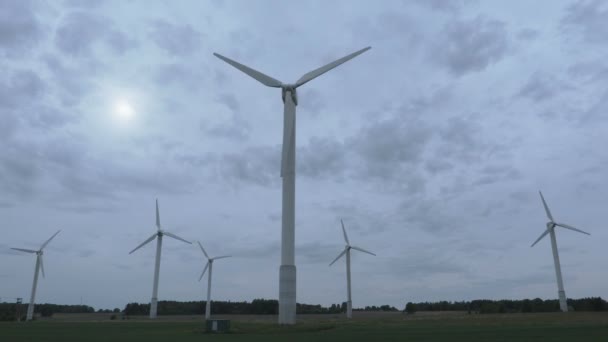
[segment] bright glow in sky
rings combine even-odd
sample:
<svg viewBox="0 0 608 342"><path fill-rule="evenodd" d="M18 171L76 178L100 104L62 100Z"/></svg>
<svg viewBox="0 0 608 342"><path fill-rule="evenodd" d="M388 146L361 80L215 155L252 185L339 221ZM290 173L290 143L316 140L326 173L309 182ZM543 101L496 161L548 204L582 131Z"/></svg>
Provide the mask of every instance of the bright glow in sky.
<svg viewBox="0 0 608 342"><path fill-rule="evenodd" d="M131 119L135 114L135 111L133 107L128 100L121 99L116 102L115 109L115 116L121 120L123 121L127 121Z"/></svg>

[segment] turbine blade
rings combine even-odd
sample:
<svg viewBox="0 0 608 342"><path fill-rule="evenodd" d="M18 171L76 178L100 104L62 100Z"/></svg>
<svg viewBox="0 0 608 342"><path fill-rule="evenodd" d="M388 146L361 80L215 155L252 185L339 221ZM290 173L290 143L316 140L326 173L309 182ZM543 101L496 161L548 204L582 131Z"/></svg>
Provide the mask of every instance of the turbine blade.
<svg viewBox="0 0 608 342"><path fill-rule="evenodd" d="M341 218L341 222L344 238L347 245L350 245L349 241L345 228L344 224L342 219Z"/></svg>
<svg viewBox="0 0 608 342"><path fill-rule="evenodd" d="M164 231L163 234L178 240L182 241L186 243L190 244L193 243L180 237L174 234Z"/></svg>
<svg viewBox="0 0 608 342"><path fill-rule="evenodd" d="M40 260L40 267L42 274L43 278L45 278L45 273L43 263L43 256L41 255L39 256Z"/></svg>
<svg viewBox="0 0 608 342"><path fill-rule="evenodd" d="M282 177L295 170L287 170L287 164L290 157L290 153L294 152L293 146L295 143L295 105L289 108L285 105L284 116L284 123L283 138L282 149L281 172L281 177Z"/></svg>
<svg viewBox="0 0 608 342"><path fill-rule="evenodd" d="M219 259L233 257L230 255L226 255L224 256L220 256L212 258L211 260L215 260Z"/></svg>
<svg viewBox="0 0 608 342"><path fill-rule="evenodd" d="M530 246L532 247L538 243L542 238L548 234L550 230L548 229L540 235L540 237Z"/></svg>
<svg viewBox="0 0 608 342"><path fill-rule="evenodd" d="M11 248L11 249L24 252L29 253L33 253L33 254L37 253L37 251L28 249L16 248Z"/></svg>
<svg viewBox="0 0 608 342"><path fill-rule="evenodd" d="M339 59L326 65L305 74L296 82L295 86L296 88L327 72L332 69L363 53L372 48L371 47L367 47Z"/></svg>
<svg viewBox="0 0 608 342"><path fill-rule="evenodd" d="M348 248L345 248L329 265L330 266L332 265L339 259L347 252Z"/></svg>
<svg viewBox="0 0 608 342"><path fill-rule="evenodd" d="M40 250L44 249L55 236L61 232L61 230L59 230L44 243L42 245L40 248Z"/></svg>
<svg viewBox="0 0 608 342"><path fill-rule="evenodd" d="M156 238L157 234L156 232L155 234L154 234L142 243L136 247L136 248L129 252L129 254L131 254L151 241L155 238Z"/></svg>
<svg viewBox="0 0 608 342"><path fill-rule="evenodd" d="M209 262L207 262L199 278L199 282L202 279L209 266Z"/></svg>
<svg viewBox="0 0 608 342"><path fill-rule="evenodd" d="M156 199L156 225L158 230L160 230L161 229L160 222L159 212L158 199Z"/></svg>
<svg viewBox="0 0 608 342"><path fill-rule="evenodd" d="M556 223L556 225L564 228L579 232L588 235L592 235L589 233L576 228L569 225L560 223Z"/></svg>
<svg viewBox="0 0 608 342"><path fill-rule="evenodd" d="M546 212L547 216L551 222L555 222L554 221L553 217L549 209L543 196L541 191L539 191L540 196L544 207Z"/></svg>
<svg viewBox="0 0 608 342"><path fill-rule="evenodd" d="M377 255L373 253L363 249L359 247L352 246L351 248L359 251L362 252L375 256Z"/></svg>
<svg viewBox="0 0 608 342"><path fill-rule="evenodd" d="M282 87L282 82L279 81L271 77L251 68L237 62L221 55L217 53L213 53L215 56L255 79L266 86L278 88Z"/></svg>
<svg viewBox="0 0 608 342"><path fill-rule="evenodd" d="M201 241L197 241L198 244L203 253L208 260L209 258L209 257L205 250L200 242Z"/></svg>

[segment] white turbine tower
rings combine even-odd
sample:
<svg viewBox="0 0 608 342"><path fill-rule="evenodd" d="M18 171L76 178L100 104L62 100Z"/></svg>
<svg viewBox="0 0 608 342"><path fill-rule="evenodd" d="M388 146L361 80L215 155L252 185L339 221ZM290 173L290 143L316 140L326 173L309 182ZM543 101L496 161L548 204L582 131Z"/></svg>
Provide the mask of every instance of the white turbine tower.
<svg viewBox="0 0 608 342"><path fill-rule="evenodd" d="M350 250L352 249L369 254L376 256L376 254L355 246L351 246L348 237L342 219L341 221L342 229L346 245L344 250L328 265L331 266L344 255L346 254L346 261L347 283L347 310L346 314L348 319L352 318L352 308L351 285L350 258Z"/></svg>
<svg viewBox="0 0 608 342"><path fill-rule="evenodd" d="M157 299L158 287L160 264L162 243L162 239L164 235L168 236L186 243L190 244L192 243L176 235L161 229L159 214L158 200L156 200L156 220L157 232L151 236L146 240L130 252L128 253L131 254L156 238L157 242L155 265L153 284L153 290L150 307L150 318L152 319L156 318L157 314Z"/></svg>
<svg viewBox="0 0 608 342"><path fill-rule="evenodd" d="M531 246L532 247L537 244L540 240L548 234L550 234L551 243L553 255L558 288L558 293L561 312L567 312L568 310L566 296L563 283L559 258L556 240L555 227L558 226L585 234L590 235L590 234L581 230L566 224L555 222L542 194L543 193L539 191L540 196L549 221L545 224L547 228Z"/></svg>
<svg viewBox="0 0 608 342"><path fill-rule="evenodd" d="M295 246L295 165L296 107L298 103L296 89L301 86L319 76L372 48L367 47L305 74L294 84L285 84L269 76L216 53L214 55L234 67L267 86L282 89L282 99L284 103L284 120L281 169L281 175L283 179L282 192L282 233L281 264L279 272L279 324L296 324L296 271L294 250Z"/></svg>
<svg viewBox="0 0 608 342"><path fill-rule="evenodd" d="M199 281L202 279L207 269L209 269L208 278L207 297L207 301L205 313L205 319L210 319L211 295L212 269L214 260L231 257L229 255L210 258L200 242L197 241L200 248L203 253L208 260L200 276Z"/></svg>
<svg viewBox="0 0 608 342"><path fill-rule="evenodd" d="M37 255L33 283L31 293L30 302L28 306L26 320L32 320L34 312L35 298L37 286L39 270L41 270L44 278L45 274L43 264L43 250L49 243L61 230L59 230L53 235L45 242L41 246L39 250L34 250L18 248L11 248L11 249L23 252L35 254Z"/></svg>

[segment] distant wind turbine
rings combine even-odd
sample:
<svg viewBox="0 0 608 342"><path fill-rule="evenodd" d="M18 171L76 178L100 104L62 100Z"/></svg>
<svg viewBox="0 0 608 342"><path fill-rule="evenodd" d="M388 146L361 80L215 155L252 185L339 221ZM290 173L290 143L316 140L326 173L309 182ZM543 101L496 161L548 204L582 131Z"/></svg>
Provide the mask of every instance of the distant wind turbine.
<svg viewBox="0 0 608 342"><path fill-rule="evenodd" d="M165 230L161 229L159 214L158 200L156 198L156 220L157 232L155 233L129 253L130 255L137 250L150 242L156 238L157 242L155 265L153 284L153 291L151 300L150 311L150 318L152 319L156 318L157 314L157 299L158 287L160 264L162 243L162 239L164 235L168 236L186 243L190 244L192 243L180 237Z"/></svg>
<svg viewBox="0 0 608 342"><path fill-rule="evenodd" d="M284 105L284 120L281 167L281 176L283 180L282 191L282 235L281 262L279 278L279 324L296 324L296 284L295 247L295 164L296 108L298 101L296 89L308 82L372 48L366 47L305 74L294 84L285 84L256 70L216 53L215 56L258 81L267 87L281 88Z"/></svg>
<svg viewBox="0 0 608 342"><path fill-rule="evenodd" d="M588 235L591 234L566 224L555 222L542 194L543 193L539 191L540 196L549 221L545 224L547 228L531 246L532 247L548 234L550 234L551 243L557 280L560 308L563 313L568 311L567 301L562 278L561 269L558 252L556 240L555 227L558 226Z"/></svg>
<svg viewBox="0 0 608 342"><path fill-rule="evenodd" d="M207 297L207 301L205 313L205 318L207 321L210 317L211 297L212 271L214 260L231 257L229 255L210 258L200 242L197 241L200 248L203 253L208 260L199 278L199 282L202 279L207 269L209 269L208 278Z"/></svg>
<svg viewBox="0 0 608 342"><path fill-rule="evenodd" d="M352 309L351 286L351 282L350 259L350 250L352 249L369 254L376 256L376 254L355 246L351 246L342 220L341 218L341 222L344 238L346 244L345 249L328 265L331 266L344 255L346 254L346 260L347 282L347 318L352 318Z"/></svg>
<svg viewBox="0 0 608 342"><path fill-rule="evenodd" d="M39 250L34 250L19 248L11 248L11 249L27 253L35 254L37 255L33 283L31 293L30 302L28 306L26 320L32 320L34 311L35 299L36 292L38 279L39 270L41 270L44 278L45 274L43 264L43 250L49 243L61 230L59 230L53 235L45 242L41 246Z"/></svg>

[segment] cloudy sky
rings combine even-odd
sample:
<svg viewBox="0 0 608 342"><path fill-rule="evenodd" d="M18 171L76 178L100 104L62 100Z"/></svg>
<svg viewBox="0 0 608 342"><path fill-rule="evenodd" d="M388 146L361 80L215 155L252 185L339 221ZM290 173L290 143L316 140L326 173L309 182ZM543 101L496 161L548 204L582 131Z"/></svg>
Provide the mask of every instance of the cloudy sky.
<svg viewBox="0 0 608 342"><path fill-rule="evenodd" d="M277 298L280 255L282 102L279 89L267 88L211 55L215 51L289 83L304 73L365 46L373 49L300 88L297 121L296 248L298 302L326 304L342 302L346 297L345 262L328 265L344 246L339 221L343 217L352 243L377 253L377 257L353 253L353 306L389 304L402 308L406 301L558 297L549 238L530 249L531 243L543 232L546 219L537 190L542 189L556 219L590 232L591 237L560 228L557 235L567 296L608 296L606 213L608 152L608 8L603 1L379 1L204 1L0 1L0 21L0 299L29 298L35 258L8 248L37 248L58 229L62 231L45 251L46 279L40 279L37 301L111 308L151 300L154 248L152 243L131 255L127 253L154 232L154 199L159 197L162 227L185 238L202 241L211 255L232 254L235 258L218 261L214 270L214 300L251 300L255 298ZM159 300L202 300L206 284L197 280L205 261L198 247L167 238L163 245Z"/></svg>

